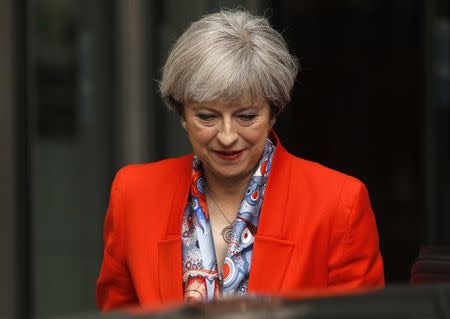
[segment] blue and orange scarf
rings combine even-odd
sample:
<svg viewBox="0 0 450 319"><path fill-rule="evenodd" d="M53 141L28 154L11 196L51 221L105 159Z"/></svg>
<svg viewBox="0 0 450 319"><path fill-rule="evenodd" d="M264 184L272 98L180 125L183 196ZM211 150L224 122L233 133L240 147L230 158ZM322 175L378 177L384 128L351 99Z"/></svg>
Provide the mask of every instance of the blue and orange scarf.
<svg viewBox="0 0 450 319"><path fill-rule="evenodd" d="M203 175L202 164L196 156L193 160L192 181L189 199L185 209L182 224L182 246L184 302L209 302L221 296L242 295L247 293L253 246L267 180L271 166L273 155L276 147L271 141L267 140L256 170L249 182L246 192L243 198L236 218L232 225L233 229L223 266L223 274L219 274L214 245L206 200L207 183Z"/></svg>

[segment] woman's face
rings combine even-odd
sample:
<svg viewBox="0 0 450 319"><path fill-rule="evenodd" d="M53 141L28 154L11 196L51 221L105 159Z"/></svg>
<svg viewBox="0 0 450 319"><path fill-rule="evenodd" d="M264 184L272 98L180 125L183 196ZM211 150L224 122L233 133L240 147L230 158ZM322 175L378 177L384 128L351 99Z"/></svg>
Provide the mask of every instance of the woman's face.
<svg viewBox="0 0 450 319"><path fill-rule="evenodd" d="M184 107L184 115L182 119L182 124L188 134L195 155L201 160L206 176L221 179L223 178L241 180L252 174L264 149L265 142L276 118L271 118L270 106L266 101L252 102L245 99L231 102L219 101L203 103L187 103Z"/></svg>

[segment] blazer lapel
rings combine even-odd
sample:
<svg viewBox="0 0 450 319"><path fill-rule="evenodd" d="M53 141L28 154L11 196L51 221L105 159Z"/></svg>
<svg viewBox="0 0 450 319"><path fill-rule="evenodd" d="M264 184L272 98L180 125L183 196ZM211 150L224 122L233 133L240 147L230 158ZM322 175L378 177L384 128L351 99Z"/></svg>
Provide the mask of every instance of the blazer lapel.
<svg viewBox="0 0 450 319"><path fill-rule="evenodd" d="M176 168L173 175L170 178L178 179L173 194L168 219L165 238L159 241L158 246L158 261L159 283L161 302L165 304L170 303L178 303L183 301L182 280L182 256L181 233L181 226L184 209L187 201L191 178L191 174L192 156L187 156L183 164Z"/></svg>
<svg viewBox="0 0 450 319"><path fill-rule="evenodd" d="M249 280L249 292L268 293L278 292L281 288L294 246L294 242L283 239L288 189L290 180L291 157L284 149L276 136L274 136L278 142L266 188L264 200L259 219L258 227L253 249L252 261Z"/></svg>
<svg viewBox="0 0 450 319"><path fill-rule="evenodd" d="M253 250L252 261L249 278L249 292L264 293L276 293L280 291L292 253L295 244L291 241L276 239L277 238L256 235Z"/></svg>
<svg viewBox="0 0 450 319"><path fill-rule="evenodd" d="M163 304L180 302L183 300L182 283L182 265L181 242L181 238L172 238L161 240L158 245L158 260L159 282L161 301Z"/></svg>

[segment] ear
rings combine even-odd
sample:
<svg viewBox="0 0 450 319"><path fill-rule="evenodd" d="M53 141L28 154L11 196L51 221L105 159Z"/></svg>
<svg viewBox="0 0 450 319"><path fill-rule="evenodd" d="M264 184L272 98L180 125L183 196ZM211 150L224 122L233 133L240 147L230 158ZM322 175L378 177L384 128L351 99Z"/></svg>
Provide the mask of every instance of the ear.
<svg viewBox="0 0 450 319"><path fill-rule="evenodd" d="M273 128L274 124L275 126L276 120L276 116L273 116L271 120L270 118L270 128Z"/></svg>
<svg viewBox="0 0 450 319"><path fill-rule="evenodd" d="M185 121L184 117L181 117L180 119L181 125L186 131L186 119Z"/></svg>

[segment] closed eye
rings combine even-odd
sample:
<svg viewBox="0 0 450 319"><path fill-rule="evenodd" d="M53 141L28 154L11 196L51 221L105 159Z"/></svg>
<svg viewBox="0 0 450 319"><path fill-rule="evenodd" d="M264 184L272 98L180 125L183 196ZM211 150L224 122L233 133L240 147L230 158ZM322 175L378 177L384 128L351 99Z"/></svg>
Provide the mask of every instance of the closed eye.
<svg viewBox="0 0 450 319"><path fill-rule="evenodd" d="M211 121L215 119L217 115L204 113L200 113L196 115L201 121Z"/></svg>
<svg viewBox="0 0 450 319"><path fill-rule="evenodd" d="M240 120L245 121L251 121L255 119L256 118L256 114L242 114L238 116Z"/></svg>

